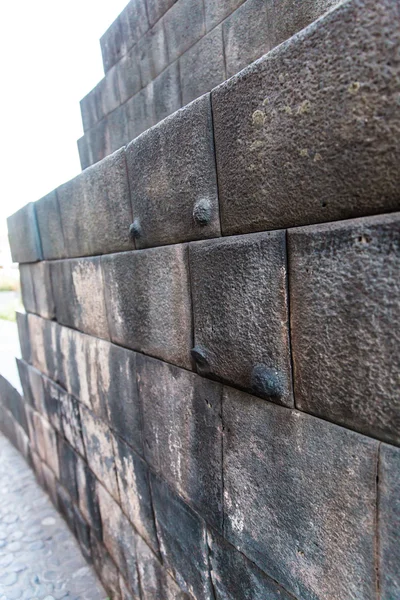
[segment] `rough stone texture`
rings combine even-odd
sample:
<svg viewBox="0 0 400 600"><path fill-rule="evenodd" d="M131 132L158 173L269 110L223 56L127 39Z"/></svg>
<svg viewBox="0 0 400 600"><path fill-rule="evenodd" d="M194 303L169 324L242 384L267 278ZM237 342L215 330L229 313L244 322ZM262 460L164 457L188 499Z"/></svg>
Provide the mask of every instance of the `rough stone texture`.
<svg viewBox="0 0 400 600"><path fill-rule="evenodd" d="M85 135L78 139L77 143L80 161L81 169L83 170L87 168L95 162L97 162L93 158L93 148L89 148L89 140L90 134L88 131Z"/></svg>
<svg viewBox="0 0 400 600"><path fill-rule="evenodd" d="M372 600L375 596L374 543L374 528L376 493L376 470L378 442L311 416L266 402L233 389L225 388L223 403L224 439L224 481L225 537L276 581L299 598Z"/></svg>
<svg viewBox="0 0 400 600"><path fill-rule="evenodd" d="M58 202L57 191L55 190L39 200L35 203L36 213L43 254L43 259L57 259L65 257L66 253L64 241L64 236Z"/></svg>
<svg viewBox="0 0 400 600"><path fill-rule="evenodd" d="M161 16L165 14L167 11L177 0L146 0L148 16L151 27L159 20Z"/></svg>
<svg viewBox="0 0 400 600"><path fill-rule="evenodd" d="M65 392L60 393L61 415L61 422L63 434L73 448L83 456L85 454L85 450L83 440L83 431L79 406L78 401L72 396Z"/></svg>
<svg viewBox="0 0 400 600"><path fill-rule="evenodd" d="M206 30L209 31L212 29L222 21L242 4L245 0L219 0L216 3L215 0L204 0L205 10L205 16Z"/></svg>
<svg viewBox="0 0 400 600"><path fill-rule="evenodd" d="M16 212L7 219L8 234L12 258L13 262L24 263L35 262L42 259L42 252L35 209L35 204L31 202Z"/></svg>
<svg viewBox="0 0 400 600"><path fill-rule="evenodd" d="M156 533L150 489L149 474L147 464L120 438L116 437L115 450L116 469L122 509L135 527L139 534L144 538L155 553L158 553L158 542Z"/></svg>
<svg viewBox="0 0 400 600"><path fill-rule="evenodd" d="M224 234L242 233L359 216L393 210L399 207L399 112L397 108L397 53L400 37L396 25L399 15L399 5L388 0L362 0L343 3L335 10L213 92L213 103L222 227ZM389 48L386 42L392 40Z"/></svg>
<svg viewBox="0 0 400 600"><path fill-rule="evenodd" d="M58 324L33 314L27 315L29 337L31 348L31 362L34 367L55 381L58 381L59 373L57 351L57 342L60 328Z"/></svg>
<svg viewBox="0 0 400 600"><path fill-rule="evenodd" d="M400 450L382 443L380 453L379 486L378 508L379 544L379 571L380 599L387 600L399 597L400 593L399 571L400 565L399 527L400 519Z"/></svg>
<svg viewBox="0 0 400 600"><path fill-rule="evenodd" d="M293 596L288 594L253 563L222 538L213 532L208 530L207 535L210 559L210 570L215 596L220 600L293 600Z"/></svg>
<svg viewBox="0 0 400 600"><path fill-rule="evenodd" d="M154 113L153 90L153 86L151 85L142 90L128 101L125 106L126 108L128 127L128 140L131 140L135 138L148 128L154 125Z"/></svg>
<svg viewBox="0 0 400 600"><path fill-rule="evenodd" d="M102 530L100 512L97 493L97 486L96 479L84 460L77 456L76 473L76 480L78 492L79 503L79 507L82 514L91 527L98 539L102 539Z"/></svg>
<svg viewBox="0 0 400 600"><path fill-rule="evenodd" d="M117 108L107 116L107 125L109 137L109 143L110 151L113 152L121 148L128 141L128 128L127 113L125 105L122 105Z"/></svg>
<svg viewBox="0 0 400 600"><path fill-rule="evenodd" d="M76 475L77 467L77 455L73 449L62 437L58 437L58 457L60 468L59 467L60 482L68 492L72 500L77 503L79 498L78 495L77 479Z"/></svg>
<svg viewBox="0 0 400 600"><path fill-rule="evenodd" d="M129 50L135 43L139 41L149 28L146 6L146 0L131 0L122 12L120 17L122 36L127 50Z"/></svg>
<svg viewBox="0 0 400 600"><path fill-rule="evenodd" d="M29 312L35 313L45 318L50 319L54 318L55 314L52 286L50 271L50 263L46 261L30 264L21 264L19 268L20 272L21 292L25 309Z"/></svg>
<svg viewBox="0 0 400 600"><path fill-rule="evenodd" d="M136 546L138 565L139 576L142 583L142 600L158 600L161 598L164 600L189 600L189 596L180 590L175 581L161 565L159 561L144 541L138 537Z"/></svg>
<svg viewBox="0 0 400 600"><path fill-rule="evenodd" d="M281 404L292 406L290 354L288 334L288 323L285 232L281 231L191 244L190 250L190 267L192 286L195 338L195 357L199 373L219 378ZM275 378L278 385L272 385Z"/></svg>
<svg viewBox="0 0 400 600"><path fill-rule="evenodd" d="M106 74L105 76L95 88L97 97L99 121L119 106L121 102L118 84L118 76L116 67L112 67Z"/></svg>
<svg viewBox="0 0 400 600"><path fill-rule="evenodd" d="M116 254L103 257L102 262L107 295L106 300L112 341L116 343L162 359L177 365L190 368L190 351L192 336L187 250L185 245L174 246L150 249L136 252Z"/></svg>
<svg viewBox="0 0 400 600"><path fill-rule="evenodd" d="M105 74L115 64L116 64L123 54L125 44L123 40L120 17L118 17L106 31L100 39L104 70Z"/></svg>
<svg viewBox="0 0 400 600"><path fill-rule="evenodd" d="M140 91L142 84L140 70L140 64L137 46L134 46L118 63L116 67L118 81L118 85L120 92L120 96L121 104L125 102L135 94Z"/></svg>
<svg viewBox="0 0 400 600"><path fill-rule="evenodd" d="M139 222L140 232L136 239L137 248L174 243L202 238L219 236L220 232L217 189L210 100L209 95L205 95L180 111L143 134L127 147L127 162L130 183L133 215ZM207 222L197 222L194 215L195 206L200 202L206 203L208 207Z"/></svg>
<svg viewBox="0 0 400 600"><path fill-rule="evenodd" d="M119 500L118 488L116 476L114 455L113 436L104 422L97 418L85 407L81 405L80 410L84 442L88 464L90 468L96 476L104 485L115 500Z"/></svg>
<svg viewBox="0 0 400 600"><path fill-rule="evenodd" d="M158 535L163 563L172 573L182 590L191 594L198 600L211 600L213 596L208 566L206 531L203 520L195 513L159 478L151 475L151 482Z"/></svg>
<svg viewBox="0 0 400 600"><path fill-rule="evenodd" d="M169 57L170 62L174 61L205 34L204 10L203 5L196 0L178 0L165 15L164 18L167 40Z"/></svg>
<svg viewBox="0 0 400 600"><path fill-rule="evenodd" d="M153 359L138 356L138 382L140 398L143 409L143 429L145 457L149 464L175 487L180 494L191 502L211 524L220 530L222 521L222 437L221 400L222 390L220 385L206 380L194 374Z"/></svg>
<svg viewBox="0 0 400 600"><path fill-rule="evenodd" d="M119 590L119 573L116 565L102 543L98 541L91 531L91 553L94 567L100 578L105 588L111 597L112 593L119 600L118 592Z"/></svg>
<svg viewBox="0 0 400 600"><path fill-rule="evenodd" d="M169 64L168 57L167 42L163 20L161 20L145 34L138 44L137 55L140 62L141 86L145 86L158 76Z"/></svg>
<svg viewBox="0 0 400 600"><path fill-rule="evenodd" d="M104 294L105 293L100 257L56 261L51 263L51 272L57 321L61 324L76 328L83 332L105 339L109 339L108 326Z"/></svg>
<svg viewBox="0 0 400 600"><path fill-rule="evenodd" d="M153 119L152 124L157 123L176 111L182 106L181 97L179 66L178 62L174 62L159 75L148 87L150 88L149 93L152 97L153 111Z"/></svg>
<svg viewBox="0 0 400 600"><path fill-rule="evenodd" d="M220 26L201 39L180 58L180 71L182 95L182 104L185 105L215 87L226 79L225 73L224 56L222 33L222 27Z"/></svg>
<svg viewBox="0 0 400 600"><path fill-rule="evenodd" d="M60 468L57 449L57 439L58 437L55 431L45 418L38 416L41 422L41 435L42 437L38 445L39 453L41 457L51 469L57 478L59 479L59 468Z"/></svg>
<svg viewBox="0 0 400 600"><path fill-rule="evenodd" d="M133 247L128 233L129 225L132 221L132 217L124 151L121 149L105 159L100 163L86 170L74 179L58 188L58 195L68 257L74 257L107 253L119 250L127 250Z"/></svg>
<svg viewBox="0 0 400 600"><path fill-rule="evenodd" d="M62 431L61 416L61 401L65 393L63 389L49 378L42 376L43 384L42 382L43 390L43 407L44 407L46 416L50 423L56 431L60 432ZM34 368L29 370L34 371Z"/></svg>
<svg viewBox="0 0 400 600"><path fill-rule="evenodd" d="M34 263L30 264L21 264L19 267L20 282L21 296L24 307L27 312L36 313L36 307L34 285L32 275L32 268L31 268Z"/></svg>
<svg viewBox="0 0 400 600"><path fill-rule="evenodd" d="M18 329L18 333L21 351L21 356L26 362L30 363L32 359L31 357L32 353L30 341L29 327L28 322L28 315L22 312L16 311L16 321Z"/></svg>
<svg viewBox="0 0 400 600"><path fill-rule="evenodd" d="M400 292L400 214L366 218L289 230L291 331L294 371L296 406L303 410L392 443L400 444L400 401L398 396L400 364L398 349L400 342L400 309L398 300Z"/></svg>
<svg viewBox="0 0 400 600"><path fill-rule="evenodd" d="M88 93L80 102L80 106L83 126L84 131L86 131L95 125L99 119L98 115L97 104L98 99L97 96L97 89L95 88Z"/></svg>

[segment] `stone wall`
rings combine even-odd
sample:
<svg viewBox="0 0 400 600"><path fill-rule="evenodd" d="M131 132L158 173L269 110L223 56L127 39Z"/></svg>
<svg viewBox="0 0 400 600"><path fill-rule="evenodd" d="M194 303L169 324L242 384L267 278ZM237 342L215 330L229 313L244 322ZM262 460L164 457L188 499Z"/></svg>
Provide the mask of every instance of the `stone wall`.
<svg viewBox="0 0 400 600"><path fill-rule="evenodd" d="M80 103L85 134L78 142L81 164L83 169L105 157L181 107L210 90L300 30L337 4L338 0L132 0L103 36L101 40L105 77Z"/></svg>
<svg viewBox="0 0 400 600"><path fill-rule="evenodd" d="M17 314L23 358L18 362L24 397L0 379L0 426L27 457L41 481L75 533L88 560L92 562L113 599L280 600L393 600L400 597L399 504L400 480L399 322L400 196L399 30L400 2L391 0L349 0L220 86L181 109L55 191L8 218L13 258L20 263L25 313Z"/></svg>

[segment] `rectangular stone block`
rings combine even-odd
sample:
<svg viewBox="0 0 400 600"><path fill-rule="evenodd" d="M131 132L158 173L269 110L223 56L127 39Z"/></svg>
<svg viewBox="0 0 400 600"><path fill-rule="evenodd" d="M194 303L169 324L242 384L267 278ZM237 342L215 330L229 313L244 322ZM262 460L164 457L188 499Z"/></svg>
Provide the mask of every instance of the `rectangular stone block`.
<svg viewBox="0 0 400 600"><path fill-rule="evenodd" d="M24 307L27 312L36 313L36 307L34 287L32 275L32 271L31 266L40 263L27 263L19 265L20 287L21 293L21 297Z"/></svg>
<svg viewBox="0 0 400 600"><path fill-rule="evenodd" d="M293 600L293 596L289 594L252 562L225 540L211 530L206 533L209 550L210 571L216 598L223 600L248 600L250 592L250 600Z"/></svg>
<svg viewBox="0 0 400 600"><path fill-rule="evenodd" d="M58 502L57 497L57 488L56 490L57 481L55 476L50 468L44 463L42 463L42 472L44 487L56 509L58 509L57 502Z"/></svg>
<svg viewBox="0 0 400 600"><path fill-rule="evenodd" d="M30 344L31 342L31 362L34 367L55 381L58 381L58 360L57 347L59 332L60 329L58 324L52 321L45 319L33 314L27 315Z"/></svg>
<svg viewBox="0 0 400 600"><path fill-rule="evenodd" d="M212 128L212 120L210 98L207 94L140 136L129 145L126 152L129 177L131 188L132 209L136 225L136 247L142 248L218 236L220 232L218 198Z"/></svg>
<svg viewBox="0 0 400 600"><path fill-rule="evenodd" d="M57 259L65 257L66 253L64 241L64 236L58 202L57 191L54 190L39 200L35 203L36 214L42 247L43 259Z"/></svg>
<svg viewBox="0 0 400 600"><path fill-rule="evenodd" d="M400 118L397 109L397 89L394 85L395 77L386 80L386 64L392 64L400 42L400 35L395 24L398 17L398 6L387 0L342 3L335 9L273 52L212 92L222 230L225 235L310 224L398 210L400 173L397 167L400 154L397 132ZM384 43L388 39L394 40L390 48ZM236 13L247 9L248 1ZM379 113L380 119L371 118ZM376 148L386 149L377 153Z"/></svg>
<svg viewBox="0 0 400 600"><path fill-rule="evenodd" d="M165 566L173 575L181 589L192 594L198 600L209 600L213 599L212 587L208 565L208 554L204 521L194 512L159 478L152 475L151 482L157 528L163 562Z"/></svg>
<svg viewBox="0 0 400 600"><path fill-rule="evenodd" d="M29 328L28 319L28 315L22 312L16 311L16 320L18 331L19 340L21 351L21 356L26 362L30 363L32 359L32 353L31 348Z"/></svg>
<svg viewBox="0 0 400 600"><path fill-rule="evenodd" d="M138 47L135 45L118 63L116 67L121 104L125 103L127 100L140 91L142 84L140 69L140 55Z"/></svg>
<svg viewBox="0 0 400 600"><path fill-rule="evenodd" d="M131 140L135 138L147 129L155 124L154 111L154 104L153 85L149 85L126 102L126 106L128 125L128 139Z"/></svg>
<svg viewBox="0 0 400 600"><path fill-rule="evenodd" d="M376 585L374 563L377 441L371 439L308 415L267 402L230 388L225 388L223 401L224 445L224 537L289 592L300 598L318 598L322 600L353 597L368 600L375 598Z"/></svg>
<svg viewBox="0 0 400 600"><path fill-rule="evenodd" d="M78 457L72 446L61 437L59 436L57 445L58 449L59 477L60 482L67 491L75 503L78 503L79 498L78 493L77 478L76 474L77 470L77 463Z"/></svg>
<svg viewBox="0 0 400 600"><path fill-rule="evenodd" d="M155 553L159 552L150 490L149 471L146 463L120 438L116 437L115 454L117 477L122 509L135 527L138 532L146 541Z"/></svg>
<svg viewBox="0 0 400 600"><path fill-rule="evenodd" d="M379 473L378 526L378 537L380 597L384 600L390 600L399 596L400 590L399 574L400 570L400 548L399 541L400 531L399 527L400 521L400 450L382 443L380 451Z"/></svg>
<svg viewBox="0 0 400 600"><path fill-rule="evenodd" d="M164 18L168 47L169 61L173 62L205 34L204 10L203 5L196 0L178 0L165 15Z"/></svg>
<svg viewBox="0 0 400 600"><path fill-rule="evenodd" d="M296 406L303 410L383 440L400 444L400 400L398 396L400 364L397 333L400 322L400 309L398 300L400 293L400 213L294 229L288 232L290 274L291 337L293 356Z"/></svg>
<svg viewBox="0 0 400 600"><path fill-rule="evenodd" d="M157 123L178 110L182 106L180 80L179 67L177 60L164 70L148 87L150 88L149 95L152 95L153 107L153 124Z"/></svg>
<svg viewBox="0 0 400 600"><path fill-rule="evenodd" d="M92 128L85 133L86 145L86 150L84 147L84 158L89 161L85 168L98 162L110 154L110 147L107 116L101 120Z"/></svg>
<svg viewBox="0 0 400 600"><path fill-rule="evenodd" d="M125 105L123 105L118 107L107 116L107 125L109 136L110 151L113 152L120 149L129 141L128 132L127 110Z"/></svg>
<svg viewBox="0 0 400 600"><path fill-rule="evenodd" d="M274 402L288 406L293 406L291 379L291 365L288 326L287 276L286 259L286 240L284 231L267 233L194 243L190 247L190 267L193 302L195 347L193 353L199 373L222 380L243 388Z"/></svg>
<svg viewBox="0 0 400 600"><path fill-rule="evenodd" d="M205 12L205 16L206 30L210 31L230 14L236 10L242 3L243 5L244 0L219 0L216 3L215 0L204 0Z"/></svg>
<svg viewBox="0 0 400 600"><path fill-rule="evenodd" d="M89 526L85 520L83 516L75 504L73 507L74 512L75 528L75 534L79 544L82 553L86 561L90 564L92 563L91 552L90 534L90 530Z"/></svg>
<svg viewBox="0 0 400 600"><path fill-rule="evenodd" d="M50 263L47 261L40 261L40 262L29 264L21 264L19 268L20 272L21 291L23 303L27 312L31 312L39 315L47 319L54 319L55 313L50 268Z"/></svg>
<svg viewBox="0 0 400 600"><path fill-rule="evenodd" d="M24 263L35 262L42 259L42 253L40 237L38 228L35 208L35 204L31 202L7 218L7 222L8 234L12 258L13 262Z"/></svg>
<svg viewBox="0 0 400 600"><path fill-rule="evenodd" d="M75 178L58 188L58 195L68 257L74 257L107 253L119 250L127 250L134 247L129 235L129 227L132 221L132 214L126 168L124 150L121 149L91 168L86 170Z"/></svg>
<svg viewBox="0 0 400 600"><path fill-rule="evenodd" d="M100 44L102 53L104 72L106 73L110 70L112 66L116 64L123 55L126 48L122 33L120 16L115 20L101 37L100 40Z"/></svg>
<svg viewBox="0 0 400 600"><path fill-rule="evenodd" d="M165 600L189 600L189 596L182 591L174 580L164 568L148 546L142 539L138 537L136 546L139 577L142 582L142 600L155 600L161 598Z"/></svg>
<svg viewBox="0 0 400 600"><path fill-rule="evenodd" d="M107 489L114 499L119 501L114 455L114 443L113 436L108 427L104 422L94 416L95 415L81 404L80 410L85 450L89 467L100 481Z"/></svg>
<svg viewBox="0 0 400 600"><path fill-rule="evenodd" d="M95 91L97 98L99 121L105 117L119 106L121 105L121 101L118 84L118 74L116 66L112 66L107 72L104 78L96 85Z"/></svg>
<svg viewBox="0 0 400 600"><path fill-rule="evenodd" d="M127 50L131 48L139 41L149 28L146 6L146 0L131 0L122 12L119 17L121 25L122 37L124 43Z"/></svg>
<svg viewBox="0 0 400 600"><path fill-rule="evenodd" d="M220 384L208 381L194 374L154 359L138 356L138 384L143 413L143 430L145 457L149 464L168 481L178 492L198 509L205 519L218 529L222 526L222 437L221 400L222 390Z"/></svg>
<svg viewBox="0 0 400 600"><path fill-rule="evenodd" d="M140 62L141 86L145 86L158 76L169 64L168 57L167 42L164 25L164 20L161 20L151 28L142 38L139 42L137 48L137 56Z"/></svg>
<svg viewBox="0 0 400 600"><path fill-rule="evenodd" d="M58 509L61 514L65 520L68 526L74 535L76 535L75 526L75 518L74 509L73 505L72 500L67 491L58 483L56 484L57 492L57 501Z"/></svg>
<svg viewBox="0 0 400 600"><path fill-rule="evenodd" d="M92 529L98 540L102 540L102 529L97 489L97 482L95 477L84 460L79 456L77 457L76 474L76 478L78 493L80 511Z"/></svg>
<svg viewBox="0 0 400 600"><path fill-rule="evenodd" d="M117 565L123 576L136 596L140 599L139 585L137 571L136 548L137 536L128 520L123 513L119 506L102 486L99 486L99 494L100 512L102 521L103 537L105 546Z"/></svg>
<svg viewBox="0 0 400 600"><path fill-rule="evenodd" d="M62 431L65 437L71 445L80 455L84 456L85 454L81 417L79 405L78 401L72 396L66 392L60 392L60 407Z"/></svg>
<svg viewBox="0 0 400 600"><path fill-rule="evenodd" d="M46 416L48 420L55 430L59 432L62 432L61 413L61 400L65 392L60 386L47 377L42 376L43 384L43 403Z"/></svg>
<svg viewBox="0 0 400 600"><path fill-rule="evenodd" d="M223 49L222 26L219 26L202 38L191 48L182 55L179 62L182 92L182 104L185 105L205 93L208 92L226 79Z"/></svg>
<svg viewBox="0 0 400 600"><path fill-rule="evenodd" d="M90 133L89 130L86 134L77 140L78 151L79 153L80 163L82 171L89 167L89 166L95 162L93 159L93 153L89 145L89 137Z"/></svg>
<svg viewBox="0 0 400 600"><path fill-rule="evenodd" d="M43 444L41 457L46 463L50 468L59 480L59 465L57 447L57 436L56 432L46 419L40 417L41 421L42 433L42 444ZM39 448L39 455L40 453L40 446Z"/></svg>
<svg viewBox="0 0 400 600"><path fill-rule="evenodd" d="M150 25L153 26L167 11L177 0L146 0L148 16Z"/></svg>
<svg viewBox="0 0 400 600"><path fill-rule="evenodd" d="M105 339L109 339L108 326L106 312L104 284L100 260L100 256L92 258L73 259L51 262L51 268L56 316L58 323L74 328L86 333Z"/></svg>
<svg viewBox="0 0 400 600"><path fill-rule="evenodd" d="M107 309L110 327L111 338L113 342L165 360L174 364L190 368L190 351L192 335L187 249L185 245L172 246L150 249L138 252L114 254L102 258L105 285L107 290Z"/></svg>
<svg viewBox="0 0 400 600"><path fill-rule="evenodd" d="M83 128L85 132L96 124L99 119L98 113L97 106L98 97L96 88L93 88L80 102L80 106Z"/></svg>
<svg viewBox="0 0 400 600"><path fill-rule="evenodd" d="M115 594L115 590L119 590L119 575L117 567L102 543L97 540L95 535L91 532L90 540L91 542L91 554L94 567L104 587L110 595Z"/></svg>

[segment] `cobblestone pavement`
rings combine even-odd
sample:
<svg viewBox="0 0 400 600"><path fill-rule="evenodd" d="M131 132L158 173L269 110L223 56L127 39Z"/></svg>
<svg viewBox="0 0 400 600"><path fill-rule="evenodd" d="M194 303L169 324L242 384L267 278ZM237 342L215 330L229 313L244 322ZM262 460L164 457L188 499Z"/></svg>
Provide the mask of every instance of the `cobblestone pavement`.
<svg viewBox="0 0 400 600"><path fill-rule="evenodd" d="M6 438L0 434L0 600L103 600L107 597L92 568L88 566L80 551L78 544L65 523L54 508L46 494L37 483L32 472L23 459Z"/></svg>

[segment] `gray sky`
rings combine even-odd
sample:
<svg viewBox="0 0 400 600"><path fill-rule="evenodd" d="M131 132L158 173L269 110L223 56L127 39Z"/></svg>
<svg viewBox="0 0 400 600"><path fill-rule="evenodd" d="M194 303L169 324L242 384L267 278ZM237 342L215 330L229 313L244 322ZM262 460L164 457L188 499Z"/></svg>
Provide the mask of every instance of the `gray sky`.
<svg viewBox="0 0 400 600"><path fill-rule="evenodd" d="M103 75L99 38L127 4L127 0L0 0L0 69L1 83L0 106L2 119L0 152L1 178L0 213L0 234L6 229L6 217L30 201L35 201L62 183L81 172L76 142L83 132L78 101L97 84Z"/></svg>

